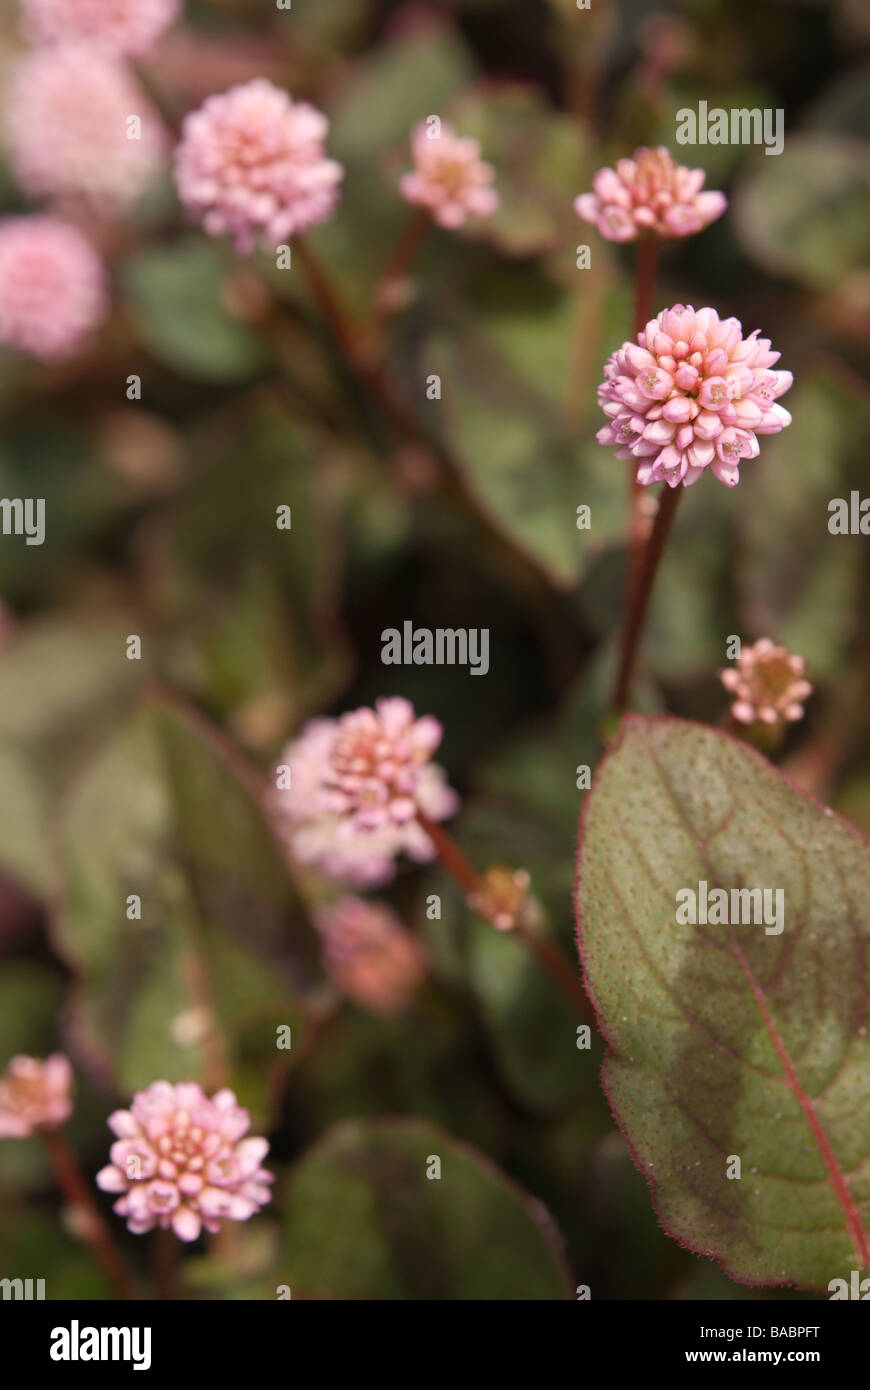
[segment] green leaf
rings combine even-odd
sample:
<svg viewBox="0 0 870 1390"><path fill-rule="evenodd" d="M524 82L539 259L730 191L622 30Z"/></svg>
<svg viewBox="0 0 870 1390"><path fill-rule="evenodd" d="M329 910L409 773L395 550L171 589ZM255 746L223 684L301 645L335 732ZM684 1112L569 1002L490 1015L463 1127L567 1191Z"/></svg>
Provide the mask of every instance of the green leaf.
<svg viewBox="0 0 870 1390"><path fill-rule="evenodd" d="M55 929L57 945L78 972L73 1024L81 1039L130 1090L156 1079L207 1079L214 1040L232 1063L243 1058L250 1073L252 1009L263 1024L257 1041L262 1068L284 1057L276 1048L275 1017L291 1026L304 1024L304 1007L318 988L317 948L286 867L271 838L255 796L209 735L168 704L153 702L139 710L84 771L67 800L59 829L64 898ZM135 893L141 900L141 920L126 918L127 898Z"/></svg>
<svg viewBox="0 0 870 1390"><path fill-rule="evenodd" d="M127 661L125 639L130 629L117 622L81 623L70 620L42 619L20 630L5 644L0 671L0 867L36 896L44 897L49 887L47 820L73 768L92 747L110 719L124 706L141 677L144 661Z"/></svg>
<svg viewBox="0 0 870 1390"><path fill-rule="evenodd" d="M830 286L863 263L870 240L870 154L860 141L841 135L809 134L790 136L780 156L760 159L739 190L733 208L736 228L747 253L771 273L792 277L820 289Z"/></svg>
<svg viewBox="0 0 870 1390"><path fill-rule="evenodd" d="M481 141L483 157L495 166L500 206L490 218L468 224L473 233L493 243L509 255L526 256L538 254L571 237L580 226L573 210L573 198L589 181L593 171L588 143L576 118L554 111L541 93L527 87L506 85L465 94L450 110L450 118L460 133Z"/></svg>
<svg viewBox="0 0 870 1390"><path fill-rule="evenodd" d="M715 1256L735 1280L820 1287L870 1263L870 1055L864 981L870 962L870 858L866 842L828 809L801 796L759 755L728 735L678 719L629 717L599 770L581 825L577 912L586 979L610 1051L602 1076L613 1110L649 1185L664 1228L695 1252ZM700 883L719 889L782 889L784 930L769 934L763 924L683 925L676 919L683 889L701 895ZM727 1164L739 1157L741 1177L726 1177Z"/></svg>
<svg viewBox="0 0 870 1390"><path fill-rule="evenodd" d="M192 486L173 513L167 538L173 575L171 619L178 634L175 656L178 683L194 679L201 695L236 724L236 732L252 745L273 748L282 734L332 697L347 672L348 654L337 611L341 596L341 494L326 441L307 448L287 410L266 402L253 410L240 437L236 436ZM277 527L281 508L290 508L290 529Z"/></svg>
<svg viewBox="0 0 870 1390"><path fill-rule="evenodd" d="M123 277L136 325L145 344L163 363L183 375L210 382L236 382L245 380L260 371L268 357L265 348L257 334L233 317L221 299L230 273L220 250L201 237L190 238L166 248L148 249L126 264Z"/></svg>
<svg viewBox="0 0 870 1390"><path fill-rule="evenodd" d="M471 75L473 70L467 50L453 29L441 25L398 38L380 48L363 64L345 88L333 110L329 140L329 151L343 162L366 160L380 154L391 145L407 142L414 126L431 114L443 114L443 107Z"/></svg>
<svg viewBox="0 0 870 1390"><path fill-rule="evenodd" d="M870 411L861 392L851 385L848 375L818 371L805 376L787 400L794 421L786 432L764 440L759 462L746 469L745 484L737 498L743 542L743 562L739 569L742 605L751 638L769 634L806 658L811 679L841 670L853 632L853 614L861 602L861 537L830 535L828 503L835 497L849 499L850 487L858 485L864 463L863 441L870 426Z"/></svg>
<svg viewBox="0 0 870 1390"><path fill-rule="evenodd" d="M372 1123L347 1122L333 1130L301 1161L293 1176L285 1205L286 1273L293 1295L393 1300L544 1300L570 1297L572 1284L555 1230L545 1208L514 1185L477 1152L423 1121ZM434 1171L433 1158L440 1159L440 1178L426 1176Z"/></svg>
<svg viewBox="0 0 870 1390"><path fill-rule="evenodd" d="M541 281L513 275L510 287L499 273L477 281L463 321L433 336L430 368L442 378L441 416L451 449L473 493L495 522L559 584L570 587L593 558L624 528L625 475L604 449L579 445L588 435L589 407L581 418L587 395L592 398L595 384L588 372L589 346L582 355L582 380L571 380L576 344L582 335L598 344L618 315L619 289L610 281L598 286L594 308ZM590 527L578 529L578 506L590 506Z"/></svg>

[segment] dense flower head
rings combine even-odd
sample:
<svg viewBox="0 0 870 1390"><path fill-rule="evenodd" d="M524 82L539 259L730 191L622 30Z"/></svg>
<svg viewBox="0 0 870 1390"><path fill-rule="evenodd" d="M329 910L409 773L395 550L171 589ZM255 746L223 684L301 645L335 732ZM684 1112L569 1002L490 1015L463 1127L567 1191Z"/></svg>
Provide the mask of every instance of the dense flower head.
<svg viewBox="0 0 870 1390"><path fill-rule="evenodd" d="M158 1227L171 1228L182 1241L195 1241L203 1227L214 1234L223 1220L246 1220L270 1200L269 1184L274 1176L260 1166L270 1146L265 1138L245 1137L250 1125L249 1113L238 1105L234 1092L224 1088L208 1099L198 1084L157 1081L135 1095L129 1110L115 1111L107 1123L117 1137L110 1150L111 1163L98 1172L96 1183L103 1191L122 1194L114 1205L115 1212L127 1218L128 1229L137 1235Z"/></svg>
<svg viewBox="0 0 870 1390"><path fill-rule="evenodd" d="M598 443L618 446L617 459L638 459L637 480L644 485L665 481L672 487L693 485L707 468L727 487L738 484L740 460L759 455L758 435L778 433L792 421L789 413L775 401L793 384L791 372L771 370L781 355L756 330L744 339L740 322L735 318L721 320L714 309L677 306L663 311L648 323L635 344L627 342L608 361L598 396L609 423L597 433Z"/></svg>
<svg viewBox="0 0 870 1390"><path fill-rule="evenodd" d="M425 957L417 939L408 932L394 912L383 902L370 901L348 894L327 907L319 908L314 915L315 924L323 939L325 964L332 980L340 992L373 1012L385 1014L398 1013L406 1007L425 976Z"/></svg>
<svg viewBox="0 0 870 1390"><path fill-rule="evenodd" d="M814 688L804 677L805 663L801 656L790 654L784 646L775 644L768 638L762 638L753 645L743 648L735 666L719 672L722 683L734 698L730 710L734 719L745 724L759 722L770 725L802 719L804 713L803 704Z"/></svg>
<svg viewBox="0 0 870 1390"><path fill-rule="evenodd" d="M481 148L477 139L458 136L450 125L443 122L432 128L425 122L417 126L412 135L411 144L414 169L400 179L400 192L407 202L427 208L436 222L444 228L454 229L462 225L469 215L484 217L491 215L499 206L499 196L492 186L495 176L494 168L480 158Z"/></svg>
<svg viewBox="0 0 870 1390"><path fill-rule="evenodd" d="M102 260L78 228L52 217L30 216L0 220L0 342L50 362L73 354L93 328L105 317L108 305L107 282Z"/></svg>
<svg viewBox="0 0 870 1390"><path fill-rule="evenodd" d="M27 38L38 44L65 43L79 38L99 42L125 54L140 56L148 52L162 33L179 16L180 0L21 0L24 32Z"/></svg>
<svg viewBox="0 0 870 1390"><path fill-rule="evenodd" d="M264 78L255 78L222 94L210 96L199 109L185 116L175 162L175 175L180 201L199 219L208 235L231 237L238 253L250 253L260 239L273 250L294 235L328 218L336 207L343 168L323 152L328 126L327 117L308 103L294 102L288 94Z"/></svg>
<svg viewBox="0 0 870 1390"><path fill-rule="evenodd" d="M458 796L447 784L443 770L430 761L443 733L439 722L429 716L417 719L409 702L401 698L379 699L374 709L364 708L338 718L311 720L281 756L289 771L289 786L277 792L274 805L286 825L290 847L299 861L315 865L330 878L360 887L382 884L393 876L396 858L402 853L421 863L435 858L435 846L415 818L418 807L431 821L443 821L458 810Z"/></svg>
<svg viewBox="0 0 870 1390"><path fill-rule="evenodd" d="M53 1054L44 1060L22 1055L14 1055L0 1079L0 1138L25 1138L42 1128L53 1128L63 1124L71 1114L73 1075L69 1060L63 1054Z"/></svg>
<svg viewBox="0 0 870 1390"><path fill-rule="evenodd" d="M11 76L5 98L5 139L13 172L25 190L33 196L83 200L100 208L120 209L136 200L160 167L166 151L167 135L158 115L120 57L94 43L78 42L34 50L19 61Z"/></svg>
<svg viewBox="0 0 870 1390"><path fill-rule="evenodd" d="M596 225L603 236L611 241L626 242L650 232L667 239L690 235L705 228L725 211L728 202L723 192L703 189L705 171L678 165L666 147L649 148L640 147L631 158L618 160L615 169L607 167L598 170L593 179L594 192L581 194L574 202L575 211L581 218Z"/></svg>

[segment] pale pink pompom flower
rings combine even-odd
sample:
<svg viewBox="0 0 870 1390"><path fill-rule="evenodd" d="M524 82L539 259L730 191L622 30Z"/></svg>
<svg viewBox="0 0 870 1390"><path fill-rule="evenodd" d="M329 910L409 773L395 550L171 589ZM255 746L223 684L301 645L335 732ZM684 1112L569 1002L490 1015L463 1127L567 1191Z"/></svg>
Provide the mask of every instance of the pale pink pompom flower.
<svg viewBox="0 0 870 1390"><path fill-rule="evenodd" d="M743 724L758 722L769 725L797 721L804 716L803 702L812 694L813 686L804 678L805 662L803 657L789 653L784 646L775 644L768 638L762 638L753 645L743 648L735 666L718 672L723 685L734 698L730 711L734 719Z"/></svg>
<svg viewBox="0 0 870 1390"><path fill-rule="evenodd" d="M431 127L424 121L414 129L411 141L414 169L401 178L399 187L402 195L409 203L426 208L440 226L453 230L463 225L469 215L486 218L496 211L501 200L492 185L495 177L494 167L480 158L481 151L480 142L475 139L458 136L449 124L444 123Z"/></svg>
<svg viewBox="0 0 870 1390"><path fill-rule="evenodd" d="M365 900L353 895L346 895L334 903L315 912L314 920L324 942L324 959L329 974L339 992L373 1012L388 1015L401 1012L406 1008L425 977L426 969L424 952L416 938L407 930L394 912L383 902Z"/></svg>
<svg viewBox="0 0 870 1390"><path fill-rule="evenodd" d="M789 413L775 401L793 384L791 372L771 370L781 355L756 330L744 339L740 322L735 318L721 320L714 309L677 306L663 311L648 323L634 344L627 341L609 360L597 396L609 423L596 434L599 444L617 446L616 458L638 460L637 479L644 486L664 481L672 487L694 485L708 468L726 487L738 484L740 461L759 455L758 435L778 433L792 422Z"/></svg>
<svg viewBox="0 0 870 1390"><path fill-rule="evenodd" d="M44 1060L22 1055L13 1056L0 1080L0 1138L26 1138L41 1129L55 1128L65 1123L72 1111L72 1097L73 1075L69 1060L62 1054L53 1054Z"/></svg>
<svg viewBox="0 0 870 1390"><path fill-rule="evenodd" d="M175 178L180 201L199 221L210 236L230 236L239 254L250 254L259 240L273 250L291 237L329 218L337 204L343 167L325 155L324 144L328 129L328 118L307 102L294 102L287 93L261 77L209 97L199 109L186 115L175 159Z"/></svg>
<svg viewBox="0 0 870 1390"><path fill-rule="evenodd" d="M86 338L105 316L108 308L107 278L101 258L78 228L52 217L30 216L0 220L0 342L49 362L66 358L78 350Z"/></svg>
<svg viewBox="0 0 870 1390"><path fill-rule="evenodd" d="M640 147L632 158L619 160L614 168L601 168L592 179L594 192L581 194L574 202L575 211L583 219L596 225L606 239L618 242L631 241L646 232L668 240L699 232L723 214L727 206L727 198L721 191L703 190L705 172L678 165L666 147L650 148Z"/></svg>
<svg viewBox="0 0 870 1390"><path fill-rule="evenodd" d="M198 1084L157 1081L135 1095L129 1110L115 1111L107 1123L117 1138L110 1150L111 1163L98 1172L96 1183L103 1191L120 1195L113 1210L127 1219L128 1230L139 1235L156 1227L169 1228L183 1241L195 1241L203 1227L212 1234L218 1231L222 1220L246 1220L270 1200L273 1175L261 1167L269 1146L266 1138L245 1137L250 1126L249 1112L239 1106L232 1090L222 1089L209 1099Z"/></svg>
<svg viewBox="0 0 870 1390"><path fill-rule="evenodd" d="M289 771L289 785L279 785L271 801L295 858L313 865L335 881L359 887L378 886L393 877L397 857L403 853L419 863L435 859L436 848L416 818L418 808L430 821L443 821L457 812L460 799L447 784L443 770L430 760L443 735L439 722L429 717L417 719L409 702L400 698L378 700L375 709L363 708L339 718L311 720L282 754L282 763Z"/></svg>
<svg viewBox="0 0 870 1390"><path fill-rule="evenodd" d="M119 52L138 57L147 53L159 37L179 16L181 0L21 0L24 36L36 44L66 43L79 39L96 41Z"/></svg>
<svg viewBox="0 0 870 1390"><path fill-rule="evenodd" d="M103 211L118 211L133 203L160 169L167 151L167 135L160 118L120 57L92 43L78 42L34 50L15 65L4 99L5 140L13 173L30 196L83 201Z"/></svg>

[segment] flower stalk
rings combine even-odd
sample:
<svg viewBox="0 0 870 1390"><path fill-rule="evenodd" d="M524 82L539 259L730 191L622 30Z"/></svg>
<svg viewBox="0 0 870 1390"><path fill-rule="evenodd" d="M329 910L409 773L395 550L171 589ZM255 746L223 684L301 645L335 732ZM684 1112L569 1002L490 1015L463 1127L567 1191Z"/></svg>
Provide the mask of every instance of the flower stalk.
<svg viewBox="0 0 870 1390"><path fill-rule="evenodd" d="M621 713L626 707L638 648L660 562L667 544L683 489L663 484L658 509L652 531L643 553L635 584L628 588L626 609L619 665L610 706L612 713Z"/></svg>
<svg viewBox="0 0 870 1390"><path fill-rule="evenodd" d="M591 1017L591 1007L574 966L554 943L533 929L520 911L509 931L520 939L568 1002L585 1018ZM457 843L444 827L432 821L422 812L417 810L417 819L422 828L434 843L442 865L462 890L466 900L472 908L501 930L506 928L484 910L488 894L487 878L474 869Z"/></svg>
<svg viewBox="0 0 870 1390"><path fill-rule="evenodd" d="M75 1229L91 1250L121 1300L129 1300L137 1298L136 1289L125 1261L114 1242L96 1202L94 1195L84 1177L63 1131L59 1128L43 1128L40 1132L61 1190L69 1205L83 1217Z"/></svg>

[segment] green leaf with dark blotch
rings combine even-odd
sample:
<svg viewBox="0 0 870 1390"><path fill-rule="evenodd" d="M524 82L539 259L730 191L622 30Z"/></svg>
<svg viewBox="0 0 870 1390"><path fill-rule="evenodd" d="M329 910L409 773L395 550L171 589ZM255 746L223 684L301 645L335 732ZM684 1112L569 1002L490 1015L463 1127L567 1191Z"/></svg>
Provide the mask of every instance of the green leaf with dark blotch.
<svg viewBox="0 0 870 1390"><path fill-rule="evenodd" d="M549 1300L570 1297L573 1283L564 1262L559 1237L545 1208L511 1182L480 1154L424 1121L348 1122L334 1129L305 1156L293 1174L285 1204L285 1277L294 1294L386 1300ZM426 1176L434 1158L440 1159L440 1178Z"/></svg>
<svg viewBox="0 0 870 1390"><path fill-rule="evenodd" d="M602 763L582 817L577 895L578 931L586 978L610 1052L602 1074L606 1091L666 1230L697 1253L712 1255L737 1280L821 1287L870 1263L870 1053L866 983L870 962L870 856L866 842L832 811L799 795L760 755L724 733L677 719L629 717ZM715 890L783 890L784 930L768 934L763 924L683 925L677 921L678 893ZM741 1177L725 1176L732 1157L740 1158Z"/></svg>
<svg viewBox="0 0 870 1390"><path fill-rule="evenodd" d="M166 247L152 248L140 253L124 267L123 278L132 313L143 342L158 359L177 372L203 381L231 383L248 379L262 369L269 356L260 337L225 308L223 293L232 271L218 248L199 236Z"/></svg>
<svg viewBox="0 0 870 1390"><path fill-rule="evenodd" d="M760 159L742 183L734 200L733 215L738 235L747 253L771 273L792 277L818 289L830 286L863 263L870 240L870 153L862 142L844 135L791 134L780 156Z"/></svg>
<svg viewBox="0 0 870 1390"><path fill-rule="evenodd" d="M271 838L255 796L208 734L171 706L153 700L141 708L80 775L63 808L59 831L62 902L55 928L56 944L79 973L72 1023L83 1045L93 1049L127 1087L135 1087L161 1076L174 1081L205 1076L210 1048L200 1022L213 1008L220 1045L234 1062L243 1034L245 1061L250 1064L252 999L268 1019L259 1041L264 1067L285 1055L276 1051L271 1009L284 1010L283 1021L301 1031L307 998L318 988L317 945L284 863ZM127 920L126 901L134 893L141 898L142 920Z"/></svg>

